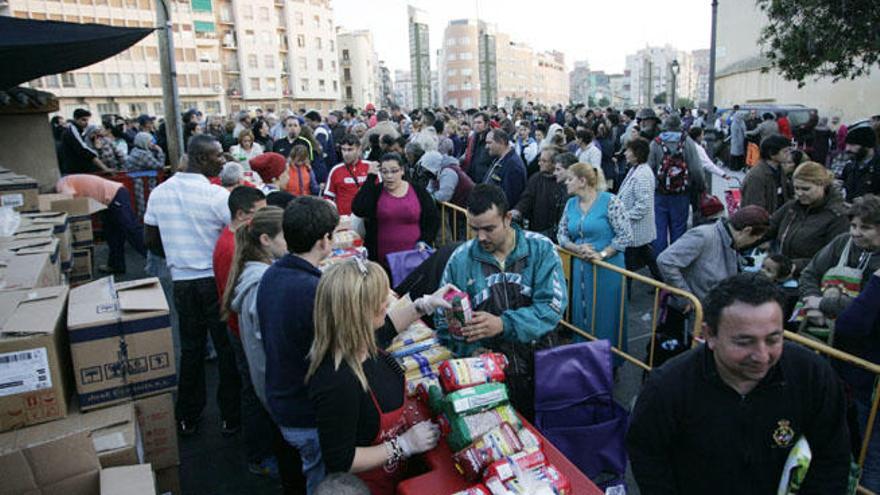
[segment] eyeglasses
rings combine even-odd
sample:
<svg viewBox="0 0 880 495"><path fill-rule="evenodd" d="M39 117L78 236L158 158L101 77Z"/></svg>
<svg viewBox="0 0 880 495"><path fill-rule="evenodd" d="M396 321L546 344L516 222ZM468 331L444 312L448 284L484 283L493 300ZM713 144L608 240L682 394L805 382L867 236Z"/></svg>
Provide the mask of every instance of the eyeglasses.
<svg viewBox="0 0 880 495"><path fill-rule="evenodd" d="M394 169L390 170L384 169L385 170L380 169L380 174L384 176L394 175L398 174L402 172L402 169L398 168L399 169Z"/></svg>
<svg viewBox="0 0 880 495"><path fill-rule="evenodd" d="M368 269L366 265L363 260L359 257L356 256L352 259L354 259L356 266L360 272L363 277L366 278L368 274Z"/></svg>

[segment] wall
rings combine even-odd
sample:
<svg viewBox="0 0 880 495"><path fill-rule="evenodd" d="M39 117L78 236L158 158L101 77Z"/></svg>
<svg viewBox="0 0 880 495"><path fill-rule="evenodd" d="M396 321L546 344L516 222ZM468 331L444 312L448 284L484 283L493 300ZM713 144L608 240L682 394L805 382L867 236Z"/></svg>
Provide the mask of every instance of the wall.
<svg viewBox="0 0 880 495"><path fill-rule="evenodd" d="M54 142L47 112L18 115L0 115L0 165L20 174L31 176L39 182L41 191L47 191L52 188L60 177L59 169L54 147Z"/></svg>

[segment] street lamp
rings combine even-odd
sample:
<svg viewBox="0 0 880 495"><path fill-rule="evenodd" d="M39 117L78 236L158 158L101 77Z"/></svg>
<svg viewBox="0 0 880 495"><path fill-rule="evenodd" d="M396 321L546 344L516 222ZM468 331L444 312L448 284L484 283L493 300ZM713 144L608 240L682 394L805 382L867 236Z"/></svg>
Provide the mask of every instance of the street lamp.
<svg viewBox="0 0 880 495"><path fill-rule="evenodd" d="M672 109L675 110L676 106L675 102L676 98L676 89L677 77L680 70L680 66L677 60L678 59L674 59L671 64L672 85L671 90L671 96L670 101Z"/></svg>

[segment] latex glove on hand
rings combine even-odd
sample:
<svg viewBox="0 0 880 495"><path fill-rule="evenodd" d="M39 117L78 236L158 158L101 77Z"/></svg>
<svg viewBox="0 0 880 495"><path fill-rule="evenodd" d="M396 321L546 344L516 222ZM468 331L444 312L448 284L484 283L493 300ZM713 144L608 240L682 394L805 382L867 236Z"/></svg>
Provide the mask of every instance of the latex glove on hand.
<svg viewBox="0 0 880 495"><path fill-rule="evenodd" d="M451 304L442 298L448 291L457 289L451 284L447 284L437 290L433 294L425 295L419 298L414 303L416 310L422 315L434 313L438 308L451 309Z"/></svg>
<svg viewBox="0 0 880 495"><path fill-rule="evenodd" d="M416 424L398 437L398 443L406 459L414 455L426 452L434 448L437 444L440 438L440 428L431 421L424 421Z"/></svg>

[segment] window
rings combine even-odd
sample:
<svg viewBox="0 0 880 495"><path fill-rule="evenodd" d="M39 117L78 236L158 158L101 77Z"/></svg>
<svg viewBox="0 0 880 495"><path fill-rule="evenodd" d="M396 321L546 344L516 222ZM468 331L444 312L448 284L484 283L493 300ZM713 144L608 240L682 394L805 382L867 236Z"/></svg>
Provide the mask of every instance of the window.
<svg viewBox="0 0 880 495"><path fill-rule="evenodd" d="M147 105L142 102L129 103L129 111L130 115L138 115L145 114L147 110Z"/></svg>
<svg viewBox="0 0 880 495"><path fill-rule="evenodd" d="M137 61L144 61L144 47L140 46L135 46L128 50L131 54L133 59Z"/></svg>
<svg viewBox="0 0 880 495"><path fill-rule="evenodd" d="M109 88L119 88L120 86L120 75L115 73L110 73L112 74L108 74L107 79Z"/></svg>
<svg viewBox="0 0 880 495"><path fill-rule="evenodd" d="M322 48L322 40L320 37L316 37L315 40L315 46L317 50L321 50Z"/></svg>
<svg viewBox="0 0 880 495"><path fill-rule="evenodd" d="M253 69L257 69L258 67L258 59L256 54L249 54L247 58L248 68Z"/></svg>
<svg viewBox="0 0 880 495"><path fill-rule="evenodd" d="M253 20L254 16L253 13L253 9L251 5L245 5L242 7L243 19L248 20Z"/></svg>
<svg viewBox="0 0 880 495"><path fill-rule="evenodd" d="M275 68L275 56L271 54L267 54L269 55L264 55L264 65L266 68L273 69Z"/></svg>
<svg viewBox="0 0 880 495"><path fill-rule="evenodd" d="M92 74L92 83L94 88L101 89L106 87L106 79L103 73L97 74Z"/></svg>
<svg viewBox="0 0 880 495"><path fill-rule="evenodd" d="M273 33L268 31L265 31L261 32L261 41L263 45L272 45L273 37Z"/></svg>
<svg viewBox="0 0 880 495"><path fill-rule="evenodd" d="M335 52L335 41L331 39L330 41L329 39L329 48L331 52Z"/></svg>
<svg viewBox="0 0 880 495"><path fill-rule="evenodd" d="M204 102L205 112L210 115L212 114L215 115L220 113L221 109L220 103L216 101L208 101Z"/></svg>
<svg viewBox="0 0 880 495"><path fill-rule="evenodd" d="M342 57L343 61L349 61L350 59L350 53L348 49L343 49L342 52Z"/></svg>
<svg viewBox="0 0 880 495"><path fill-rule="evenodd" d="M253 30L245 30L244 39L244 43L249 44L254 44L255 42L255 35Z"/></svg>
<svg viewBox="0 0 880 495"><path fill-rule="evenodd" d="M299 70L304 70L302 71L308 70L307 58L305 57L298 57L298 64Z"/></svg>
<svg viewBox="0 0 880 495"><path fill-rule="evenodd" d="M449 53L447 56L447 61L455 61L457 58L455 53Z"/></svg>
<svg viewBox="0 0 880 495"><path fill-rule="evenodd" d="M260 79L258 78L250 78L249 82L250 84L251 89L255 91L259 91L261 90Z"/></svg>
<svg viewBox="0 0 880 495"><path fill-rule="evenodd" d="M335 73L337 69L337 65L335 60L331 60L331 70Z"/></svg>
<svg viewBox="0 0 880 495"><path fill-rule="evenodd" d="M134 74L130 73L123 73L121 76L121 86L124 88L131 88L135 87L135 81Z"/></svg>
<svg viewBox="0 0 880 495"><path fill-rule="evenodd" d="M200 86L200 79L199 75L195 74L190 74L188 77L190 87L196 88Z"/></svg>
<svg viewBox="0 0 880 495"><path fill-rule="evenodd" d="M456 43L456 38L449 38L447 41L447 46L454 46Z"/></svg>
<svg viewBox="0 0 880 495"><path fill-rule="evenodd" d="M46 87L51 88L58 88L59 86L59 79L57 74L53 74L55 75L50 75L45 77Z"/></svg>
<svg viewBox="0 0 880 495"><path fill-rule="evenodd" d="M297 35L297 47L301 48L305 48L305 36L303 35Z"/></svg>
<svg viewBox="0 0 880 495"><path fill-rule="evenodd" d="M456 84L448 84L446 90L449 91L455 91L458 89Z"/></svg>
<svg viewBox="0 0 880 495"><path fill-rule="evenodd" d="M228 23L233 23L233 18L232 13L229 4L222 4L220 8L220 18L221 22Z"/></svg>
<svg viewBox="0 0 880 495"><path fill-rule="evenodd" d="M274 92L277 90L277 83L275 78L267 78L266 83L266 87L267 91Z"/></svg>
<svg viewBox="0 0 880 495"><path fill-rule="evenodd" d="M448 69L447 71L447 75L448 77L452 77L457 75L457 70L455 69Z"/></svg>
<svg viewBox="0 0 880 495"><path fill-rule="evenodd" d="M44 84L43 85L43 80L40 78L39 78L32 80L30 83L31 87L36 88L43 88Z"/></svg>
<svg viewBox="0 0 880 495"><path fill-rule="evenodd" d="M462 38L458 38L458 44L463 45L469 45L470 43L470 38L468 37L460 37Z"/></svg>
<svg viewBox="0 0 880 495"><path fill-rule="evenodd" d="M301 26L304 24L303 16L302 12L295 12L294 16L296 25Z"/></svg>
<svg viewBox="0 0 880 495"><path fill-rule="evenodd" d="M162 102L158 102L154 102L153 106L155 115L160 115L164 114L164 107Z"/></svg>
<svg viewBox="0 0 880 495"><path fill-rule="evenodd" d="M300 89L305 92L309 91L309 80L305 78L301 79L300 80Z"/></svg>
<svg viewBox="0 0 880 495"><path fill-rule="evenodd" d="M463 60L472 60L473 58L473 53L469 52L462 52L459 56L460 59Z"/></svg>
<svg viewBox="0 0 880 495"><path fill-rule="evenodd" d="M182 74L178 74L177 79L177 83L179 88L184 88L188 87L188 84L187 80L186 75Z"/></svg>
<svg viewBox="0 0 880 495"><path fill-rule="evenodd" d="M268 22L270 19L270 12L268 7L260 7L259 10L259 20L261 21Z"/></svg>
<svg viewBox="0 0 880 495"><path fill-rule="evenodd" d="M97 106L98 113L102 115L113 114L118 114L119 112L118 108L118 104L114 103L98 103Z"/></svg>
<svg viewBox="0 0 880 495"><path fill-rule="evenodd" d="M318 58L317 61L317 70L319 71L323 71L324 69L324 62L322 58Z"/></svg>
<svg viewBox="0 0 880 495"><path fill-rule="evenodd" d="M338 92L338 83L335 79L333 82L333 89L334 93Z"/></svg>
<svg viewBox="0 0 880 495"><path fill-rule="evenodd" d="M184 51L184 57L185 61L190 62L196 61L196 56L195 49L189 48L185 48Z"/></svg>
<svg viewBox="0 0 880 495"><path fill-rule="evenodd" d="M149 46L145 47L145 53L147 60L157 60L158 58L158 48L153 46Z"/></svg>
<svg viewBox="0 0 880 495"><path fill-rule="evenodd" d="M464 76L471 76L473 71L472 70L471 68L465 68L461 69L461 75Z"/></svg>
<svg viewBox="0 0 880 495"><path fill-rule="evenodd" d="M346 86L345 89L345 98L349 100L353 99L352 92L352 87L350 86Z"/></svg>
<svg viewBox="0 0 880 495"><path fill-rule="evenodd" d="M72 88L76 87L75 82L74 75L69 73L65 73L61 75L62 86L66 88Z"/></svg>
<svg viewBox="0 0 880 495"><path fill-rule="evenodd" d="M343 71L343 81L346 82L350 82L351 80L351 72L350 68L344 68Z"/></svg>
<svg viewBox="0 0 880 495"><path fill-rule="evenodd" d="M76 87L83 88L91 88L91 78L90 74L86 73L79 73L75 75L75 79Z"/></svg>
<svg viewBox="0 0 880 495"><path fill-rule="evenodd" d="M315 27L316 28L320 29L320 16L318 15L314 15L313 18L314 23Z"/></svg>
<svg viewBox="0 0 880 495"><path fill-rule="evenodd" d="M326 86L325 81L324 79L320 79L318 82L319 86L319 91L322 92L326 92Z"/></svg>
<svg viewBox="0 0 880 495"><path fill-rule="evenodd" d="M140 73L135 75L136 86L139 88L148 88L149 86L148 79L148 75L146 74Z"/></svg>

